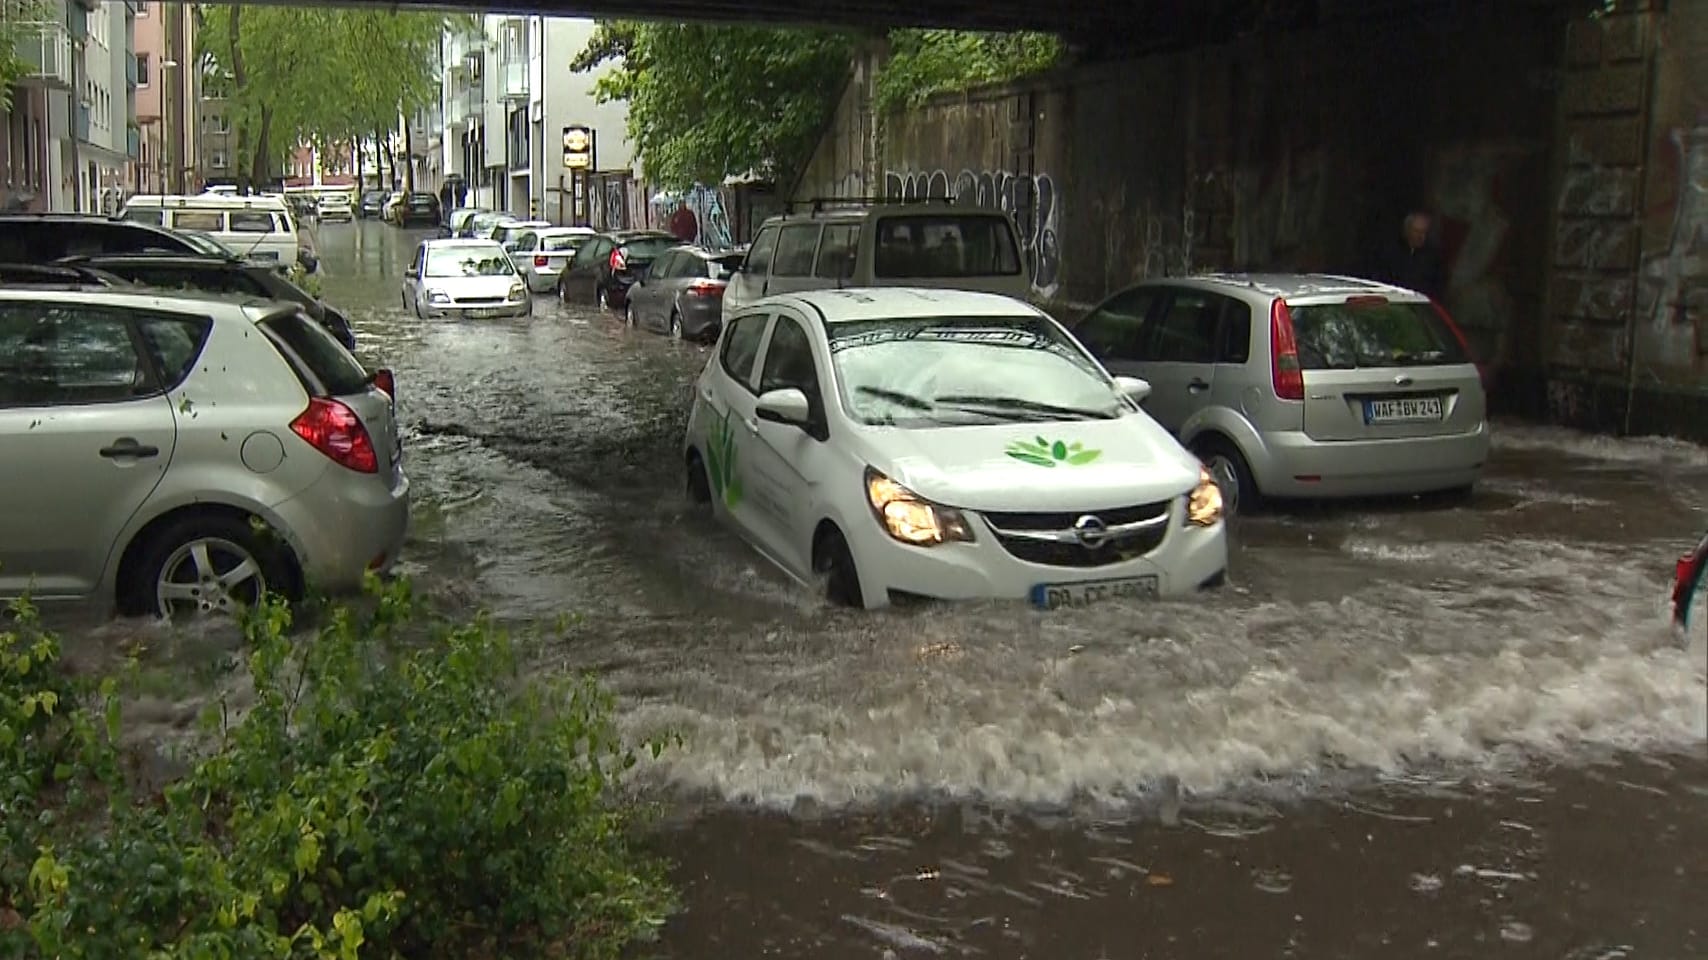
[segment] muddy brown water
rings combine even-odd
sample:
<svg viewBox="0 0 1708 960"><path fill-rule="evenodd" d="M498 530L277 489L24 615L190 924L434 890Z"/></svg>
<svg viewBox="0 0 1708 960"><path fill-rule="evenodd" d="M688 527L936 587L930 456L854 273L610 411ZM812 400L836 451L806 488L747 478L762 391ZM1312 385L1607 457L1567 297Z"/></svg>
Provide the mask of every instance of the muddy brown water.
<svg viewBox="0 0 1708 960"><path fill-rule="evenodd" d="M1235 522L1230 588L1199 600L1043 614L1012 604L929 605L870 614L833 610L685 508L676 465L689 388L707 350L623 330L613 314L543 301L534 320L456 324L416 321L401 310L400 274L419 233L369 223L321 227L325 295L352 315L365 358L396 370L417 504L405 568L440 605L530 625L575 612L581 626L537 652L543 669L595 669L617 693L626 731L681 733L686 746L642 767L637 785L671 808L656 838L676 864L686 903L658 948L669 957L1423 957L1708 957L1701 906L1708 862L1708 639L1681 644L1664 620L1670 562L1708 525L1708 450L1670 441L1601 439L1533 425L1499 424L1490 472L1470 504L1418 502L1304 506ZM217 662L230 647L214 636L119 623L77 628L96 650L145 639L176 663ZM166 678L141 715L162 727L183 727L196 705Z"/></svg>

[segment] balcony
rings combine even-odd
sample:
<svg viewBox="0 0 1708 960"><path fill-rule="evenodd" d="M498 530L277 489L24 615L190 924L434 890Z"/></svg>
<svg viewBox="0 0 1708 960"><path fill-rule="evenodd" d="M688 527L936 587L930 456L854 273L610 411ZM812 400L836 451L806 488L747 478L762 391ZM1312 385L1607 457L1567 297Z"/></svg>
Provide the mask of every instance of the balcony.
<svg viewBox="0 0 1708 960"><path fill-rule="evenodd" d="M72 48L70 33L66 25L56 21L21 21L11 24L18 32L16 56L24 70L18 81L23 86L38 86L59 89L70 89Z"/></svg>
<svg viewBox="0 0 1708 960"><path fill-rule="evenodd" d="M141 136L141 132L139 128L133 125L127 128L127 155L134 160L140 158Z"/></svg>
<svg viewBox="0 0 1708 960"><path fill-rule="evenodd" d="M502 68L502 79L501 94L504 99L515 100L525 100L529 98L528 68L527 62L506 62Z"/></svg>

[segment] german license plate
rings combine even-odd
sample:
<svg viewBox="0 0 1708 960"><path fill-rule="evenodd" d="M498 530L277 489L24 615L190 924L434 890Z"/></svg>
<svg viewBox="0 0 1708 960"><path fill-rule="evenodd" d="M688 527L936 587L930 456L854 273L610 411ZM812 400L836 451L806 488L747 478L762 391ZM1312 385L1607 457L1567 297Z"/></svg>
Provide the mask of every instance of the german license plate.
<svg viewBox="0 0 1708 960"><path fill-rule="evenodd" d="M474 309L470 309L467 314L471 318L480 319L497 317L500 311L495 308L478 308Z"/></svg>
<svg viewBox="0 0 1708 960"><path fill-rule="evenodd" d="M1365 419L1368 424L1440 421L1444 415L1441 397L1416 397L1373 400L1365 400Z"/></svg>
<svg viewBox="0 0 1708 960"><path fill-rule="evenodd" d="M1083 607L1106 601L1128 599L1152 599L1158 595L1158 576L1150 575L1137 577L1062 584L1038 584L1031 589L1031 601L1037 607L1048 610Z"/></svg>

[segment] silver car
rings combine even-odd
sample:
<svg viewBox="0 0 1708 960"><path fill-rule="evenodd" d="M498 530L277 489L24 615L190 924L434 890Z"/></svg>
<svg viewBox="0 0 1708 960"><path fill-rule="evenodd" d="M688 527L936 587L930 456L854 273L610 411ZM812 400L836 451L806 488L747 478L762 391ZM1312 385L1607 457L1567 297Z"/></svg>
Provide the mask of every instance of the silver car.
<svg viewBox="0 0 1708 960"><path fill-rule="evenodd" d="M1479 477L1491 446L1483 382L1466 340L1445 310L1421 294L1372 281L1324 275L1206 275L1144 282L1108 297L1075 326L1074 333L1113 373L1146 379L1153 388L1144 408L1211 467L1230 507L1253 507L1260 498L1322 498L1469 490Z"/></svg>
<svg viewBox="0 0 1708 960"><path fill-rule="evenodd" d="M590 227L551 227L524 229L511 241L505 245L512 261L532 292L543 293L555 290L558 279L581 244L596 234Z"/></svg>
<svg viewBox="0 0 1708 960"><path fill-rule="evenodd" d="M292 304L134 290L10 285L0 291L0 527L0 596L30 595L41 600L94 600L128 615L188 616L226 614L255 601L265 589L294 597L306 587L338 592L358 587L367 571L385 571L395 562L405 537L410 505L389 371L371 375L327 332Z"/></svg>
<svg viewBox="0 0 1708 960"><path fill-rule="evenodd" d="M406 268L402 291L403 306L420 318L467 318L526 317L532 314L532 301L528 286L501 245L494 241L469 239L430 239L419 244L411 264Z"/></svg>

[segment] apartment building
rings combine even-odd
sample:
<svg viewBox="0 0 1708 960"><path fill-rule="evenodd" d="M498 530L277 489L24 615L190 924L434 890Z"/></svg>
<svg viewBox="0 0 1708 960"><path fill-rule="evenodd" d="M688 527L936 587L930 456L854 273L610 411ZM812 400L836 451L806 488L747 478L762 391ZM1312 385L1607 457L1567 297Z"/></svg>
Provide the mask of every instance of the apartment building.
<svg viewBox="0 0 1708 960"><path fill-rule="evenodd" d="M195 57L195 19L187 3L170 0L142 0L136 4L134 68L138 146L134 153L137 163L137 193L187 193L199 190L200 71L193 68Z"/></svg>
<svg viewBox="0 0 1708 960"><path fill-rule="evenodd" d="M12 40L26 72L12 91L11 107L4 114L3 182L0 186L0 202L12 209L98 211L115 209L125 193L137 190L140 138L136 123L135 1L101 2L94 0L62 0L31 9L28 20L16 19L16 7L5 7L4 35Z"/></svg>
<svg viewBox="0 0 1708 960"><path fill-rule="evenodd" d="M563 161L563 130L572 126L588 128L595 149L589 172L632 172L634 156L626 135L626 104L597 102L593 92L595 74L571 72L569 63L593 35L593 20L513 15L487 15L480 36L447 35L442 46L444 64L441 109L444 120L440 179L459 178L468 186L467 203L567 223L577 221L575 182Z"/></svg>

